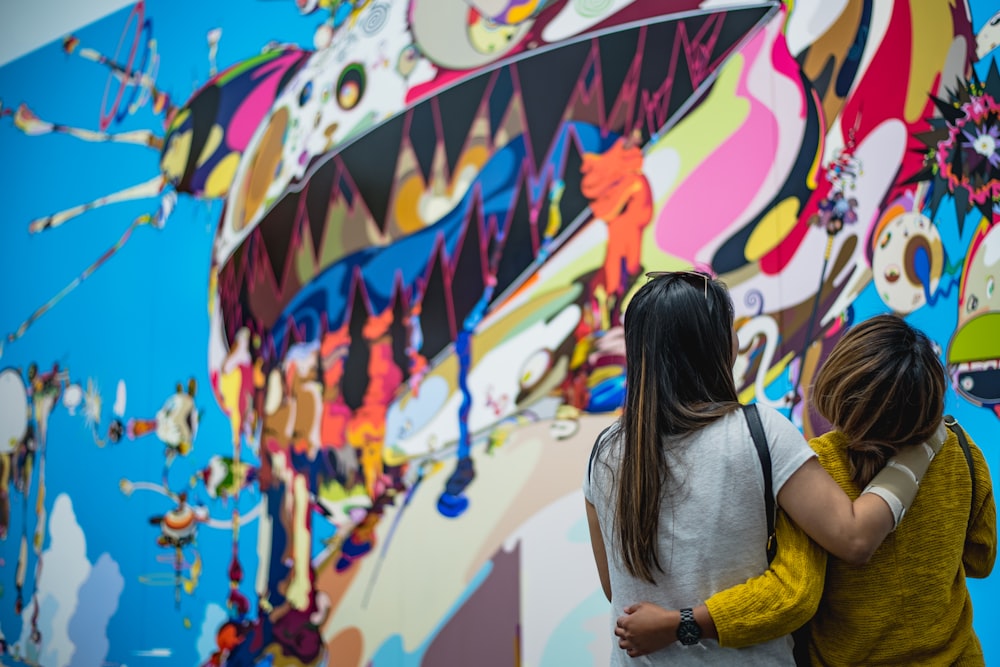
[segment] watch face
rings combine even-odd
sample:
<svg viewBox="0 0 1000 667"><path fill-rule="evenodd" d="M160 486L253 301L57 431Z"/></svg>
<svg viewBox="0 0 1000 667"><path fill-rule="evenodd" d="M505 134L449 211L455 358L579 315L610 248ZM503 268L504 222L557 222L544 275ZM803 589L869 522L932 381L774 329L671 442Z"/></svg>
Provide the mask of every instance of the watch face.
<svg viewBox="0 0 1000 667"><path fill-rule="evenodd" d="M684 645L692 645L699 642L701 634L700 629L696 622L692 621L682 621L678 627L677 632L677 639Z"/></svg>

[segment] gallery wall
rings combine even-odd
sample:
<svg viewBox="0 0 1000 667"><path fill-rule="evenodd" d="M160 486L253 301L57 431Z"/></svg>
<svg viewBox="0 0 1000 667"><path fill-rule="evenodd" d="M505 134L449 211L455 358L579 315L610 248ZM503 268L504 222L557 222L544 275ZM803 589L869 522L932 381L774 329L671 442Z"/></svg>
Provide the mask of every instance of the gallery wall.
<svg viewBox="0 0 1000 667"><path fill-rule="evenodd" d="M806 406L816 369L847 327L876 314L895 311L935 339L952 380L946 407L978 442L992 470L1000 470L1000 297L994 288L1000 262L1000 78L996 63L1000 6L985 0L721 2L632 0L146 1L122 8L0 66L0 631L0 663L32 665L602 665L612 649L607 606L594 569L580 489L594 437L616 417L624 394L622 312L647 271L694 267L717 274L732 290L741 349L735 371L742 399L777 407L810 437L829 427ZM1000 659L1000 590L995 578L969 582L987 662Z"/></svg>

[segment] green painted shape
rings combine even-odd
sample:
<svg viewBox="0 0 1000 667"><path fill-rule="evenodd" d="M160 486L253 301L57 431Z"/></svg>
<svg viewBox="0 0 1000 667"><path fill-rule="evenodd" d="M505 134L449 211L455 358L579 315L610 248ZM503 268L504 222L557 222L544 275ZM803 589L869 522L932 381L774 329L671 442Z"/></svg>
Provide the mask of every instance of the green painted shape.
<svg viewBox="0 0 1000 667"><path fill-rule="evenodd" d="M957 364L968 362L1000 359L1000 312L994 311L977 316L959 328L952 340L948 355L948 363Z"/></svg>

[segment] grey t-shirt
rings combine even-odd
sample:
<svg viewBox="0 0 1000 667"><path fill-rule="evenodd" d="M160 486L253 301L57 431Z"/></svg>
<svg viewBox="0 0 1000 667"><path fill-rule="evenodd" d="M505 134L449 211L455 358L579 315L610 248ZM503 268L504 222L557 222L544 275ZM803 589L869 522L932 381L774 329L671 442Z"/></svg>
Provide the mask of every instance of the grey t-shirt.
<svg viewBox="0 0 1000 667"><path fill-rule="evenodd" d="M599 445L583 487L584 495L596 508L608 557L612 594L610 632L614 632L614 622L627 605L647 600L670 610L696 606L715 593L745 581L767 570L764 485L760 462L742 411L738 409L693 434L669 440L668 464L674 477L661 503L659 531L659 560L664 573L654 572L655 585L630 575L621 562L614 525L616 472L621 453L621 439L613 426ZM624 666L677 664L792 665L791 638L786 637L742 649L722 649L715 640L702 640L701 646L685 647L676 642L662 650L641 658L629 658L613 641L611 664ZM758 405L772 460L772 483L775 496L789 477L814 454L796 427L773 408Z"/></svg>

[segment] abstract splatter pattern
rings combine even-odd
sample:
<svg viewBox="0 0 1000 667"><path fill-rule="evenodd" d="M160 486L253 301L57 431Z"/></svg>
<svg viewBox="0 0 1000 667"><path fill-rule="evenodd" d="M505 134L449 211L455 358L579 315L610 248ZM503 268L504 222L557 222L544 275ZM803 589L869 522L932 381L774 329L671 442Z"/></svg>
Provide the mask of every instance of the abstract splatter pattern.
<svg viewBox="0 0 1000 667"><path fill-rule="evenodd" d="M1000 414L1000 87L997 10L984 0L714 3L641 0L306 0L247 3L142 0L0 67L0 140L6 224L0 251L0 662L21 665L605 665L612 647L605 602L594 573L579 488L594 437L618 414L624 395L623 313L646 271L696 267L722 277L735 299L739 354L734 371L742 398L776 406L810 436L829 427L807 408L814 374L845 328L877 313L897 312L937 342L952 382L947 406L1000 469L994 434ZM972 588L985 654L997 657L995 585L987 580Z"/></svg>

